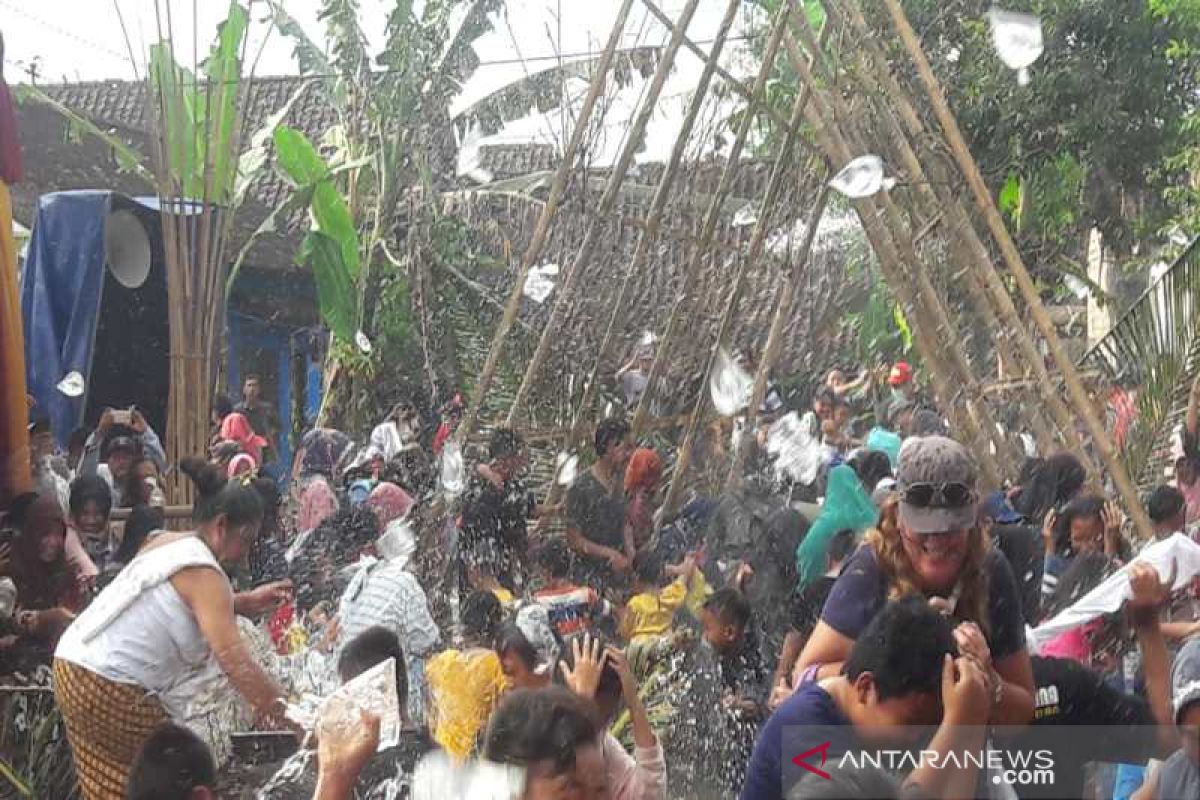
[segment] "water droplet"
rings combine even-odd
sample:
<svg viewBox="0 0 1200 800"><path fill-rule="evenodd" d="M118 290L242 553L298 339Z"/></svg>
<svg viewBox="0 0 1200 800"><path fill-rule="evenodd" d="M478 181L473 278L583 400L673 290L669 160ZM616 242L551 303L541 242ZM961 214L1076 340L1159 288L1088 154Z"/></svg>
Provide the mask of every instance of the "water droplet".
<svg viewBox="0 0 1200 800"><path fill-rule="evenodd" d="M717 412L723 416L733 416L747 406L750 400L753 387L753 377L731 357L727 350L721 348L717 355L710 381L712 400Z"/></svg>
<svg viewBox="0 0 1200 800"><path fill-rule="evenodd" d="M556 458L556 480L559 485L568 486L573 483L577 475L579 456L562 452Z"/></svg>
<svg viewBox="0 0 1200 800"><path fill-rule="evenodd" d="M465 488L465 469L461 447L457 442L451 441L446 443L441 456L441 481L443 490L450 496L459 496Z"/></svg>
<svg viewBox="0 0 1200 800"><path fill-rule="evenodd" d="M366 355L370 355L373 350L373 346L370 340L364 332L360 330L355 334L355 342L360 351Z"/></svg>
<svg viewBox="0 0 1200 800"><path fill-rule="evenodd" d="M67 397L79 397L83 395L86 385L84 378L78 371L71 371L65 375L57 385L57 390Z"/></svg>
<svg viewBox="0 0 1200 800"><path fill-rule="evenodd" d="M1043 34L1040 20L1036 15L1007 11L993 8L986 13L991 26L992 40L997 53L1006 66L1018 71L1018 83L1023 86L1028 84L1030 79L1028 69L1040 56L1044 49Z"/></svg>
<svg viewBox="0 0 1200 800"><path fill-rule="evenodd" d="M747 227L755 224L758 220L758 213L753 203L747 203L735 213L732 223L733 227Z"/></svg>
<svg viewBox="0 0 1200 800"><path fill-rule="evenodd" d="M825 459L824 449L818 437L812 436L796 412L792 411L777 420L768 430L766 445L767 453L774 458L774 469L777 475L789 477L803 485L809 485L813 483Z"/></svg>
<svg viewBox="0 0 1200 800"><path fill-rule="evenodd" d="M551 263L531 268L526 279L523 289L523 294L539 304L545 301L556 287L553 277L559 274L559 265Z"/></svg>
<svg viewBox="0 0 1200 800"><path fill-rule="evenodd" d="M879 156L871 154L855 158L844 167L829 181L829 185L842 194L852 199L859 199L871 196L886 188L883 161Z"/></svg>

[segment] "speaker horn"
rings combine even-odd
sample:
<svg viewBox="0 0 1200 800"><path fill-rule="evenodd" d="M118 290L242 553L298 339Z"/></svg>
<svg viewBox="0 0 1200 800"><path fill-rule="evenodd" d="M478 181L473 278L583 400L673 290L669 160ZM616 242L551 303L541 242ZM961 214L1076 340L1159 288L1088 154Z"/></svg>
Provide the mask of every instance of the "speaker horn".
<svg viewBox="0 0 1200 800"><path fill-rule="evenodd" d="M105 222L105 256L107 265L114 278L123 286L130 289L137 289L145 283L151 269L151 243L145 227L135 214L125 209L119 209L110 213Z"/></svg>

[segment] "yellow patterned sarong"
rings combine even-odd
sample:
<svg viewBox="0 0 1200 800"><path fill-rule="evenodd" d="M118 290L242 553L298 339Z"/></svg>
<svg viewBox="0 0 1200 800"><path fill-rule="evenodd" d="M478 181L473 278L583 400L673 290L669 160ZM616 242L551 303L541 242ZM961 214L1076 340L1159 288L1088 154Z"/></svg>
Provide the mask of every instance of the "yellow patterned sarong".
<svg viewBox="0 0 1200 800"><path fill-rule="evenodd" d="M84 800L120 800L125 797L126 784L134 761L143 743L158 726L169 718L160 701L139 686L114 682L78 665L55 658L53 668L55 699L64 719Z"/></svg>

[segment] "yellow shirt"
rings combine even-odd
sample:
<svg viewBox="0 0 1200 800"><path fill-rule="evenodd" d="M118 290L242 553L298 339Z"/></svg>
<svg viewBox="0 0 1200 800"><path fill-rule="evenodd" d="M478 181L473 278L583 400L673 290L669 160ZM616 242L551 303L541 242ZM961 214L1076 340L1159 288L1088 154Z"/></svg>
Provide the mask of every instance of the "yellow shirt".
<svg viewBox="0 0 1200 800"><path fill-rule="evenodd" d="M499 658L493 651L478 648L462 651L446 650L427 661L425 671L432 698L433 737L447 752L460 761L465 760L472 752L479 732L485 725L505 687L505 679Z"/></svg>
<svg viewBox="0 0 1200 800"><path fill-rule="evenodd" d="M710 591L702 574L697 571L690 582L685 583L685 577L681 576L667 586L657 591L637 594L630 598L626 606L625 617L622 627L629 642L633 642L642 638L664 635L670 628L675 614L680 607L686 605L694 614Z"/></svg>

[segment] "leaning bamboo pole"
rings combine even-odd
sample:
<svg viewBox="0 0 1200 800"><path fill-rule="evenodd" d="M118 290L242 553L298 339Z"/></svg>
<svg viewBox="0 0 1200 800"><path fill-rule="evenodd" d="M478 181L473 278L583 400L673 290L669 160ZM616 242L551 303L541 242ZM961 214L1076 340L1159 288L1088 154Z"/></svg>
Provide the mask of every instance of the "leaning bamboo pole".
<svg viewBox="0 0 1200 800"><path fill-rule="evenodd" d="M941 407L947 410L976 452L985 480L994 487L1001 485L1003 472L991 451L993 426L988 430L984 418L970 402L958 403L962 390L969 386L953 356L947 356L945 345L957 336L943 308L939 314L940 299L922 270L899 218L887 197L880 201L873 197L857 200L854 204L887 278L889 287L897 294L905 308L916 312L912 319L913 334L924 363L933 377ZM844 112L837 104L836 92L822 92L804 57L789 36L787 40L792 63L802 83L813 90L812 102L807 110L810 124L821 129L822 148L834 164L846 164L859 154L845 139L838 126L836 112L826 104L826 97L832 94L834 107ZM795 16L803 23L802 11Z"/></svg>
<svg viewBox="0 0 1200 800"><path fill-rule="evenodd" d="M745 110L719 180L705 213L698 239L693 251L655 353L645 389L635 412L632 427L635 436L640 432L649 414L652 401L683 319L683 306L690 300L704 261L711 247L723 200L731 188L741 154L753 125L757 108L763 104L765 93L787 25L787 16L782 9L776 14L764 53L763 60L751 91L754 99ZM764 195L763 204L747 256L749 260L756 260L761 253L775 204L782 188L782 177L787 166L780 160L776 164ZM794 125L785 136L785 149L791 152L788 143L795 139Z"/></svg>
<svg viewBox="0 0 1200 800"><path fill-rule="evenodd" d="M667 46L661 54L655 71L632 125L628 131L616 163L609 174L605 190L595 210L591 213L589 223L575 257L567 267L558 287L551 297L551 312L509 407L506 424L513 425L549 351L551 340L559 334L563 318L570 307L579 278L588 267L605 226L620 196L622 186L637 152L641 149L645 131L656 109L657 103L682 43L683 35L701 0L689 0L681 14L681 26L672 34Z"/></svg>
<svg viewBox="0 0 1200 800"><path fill-rule="evenodd" d="M489 350L467 409L455 434L457 441L465 441L477 425L479 413L495 374L507 335L519 312L525 282L534 263L540 256L548 238L551 226L566 190L575 161L589 129L590 120L602 92L634 0L623 0L586 96L581 107L570 139L564 151L542 211L519 267L502 316L489 346Z"/></svg>
<svg viewBox="0 0 1200 800"><path fill-rule="evenodd" d="M1067 355L1020 254L1011 238L946 100L944 93L898 0L884 0L891 19L914 65L957 164L967 181L975 200L1028 307L1032 318L1041 333L1062 376L1076 413L1080 415L1141 537L1147 539L1153 537L1153 527L1130 478L1097 414L1074 366Z"/></svg>
<svg viewBox="0 0 1200 800"><path fill-rule="evenodd" d="M617 298L613 304L606 329L576 409L564 446L567 451L574 449L580 441L591 414L593 401L601 380L601 372L615 341L620 324L627 316L634 279L646 265L659 234L659 229L684 159L689 138L706 100L710 84L742 0L729 0L725 15L719 27L665 168L661 176L638 239L633 257L626 267ZM561 492L561 486L556 482L551 486L546 503L553 505Z"/></svg>
<svg viewBox="0 0 1200 800"><path fill-rule="evenodd" d="M931 160L932 180L927 178L915 153L915 142L928 141L929 133L906 92L889 69L887 60L874 38L855 0L823 0L823 4L831 20L842 20L847 16L864 48L858 51L860 69L854 74L865 82L869 94L887 97L896 145L901 147L910 176L924 194L948 213L947 229L952 233L958 233L961 246L974 268L967 270L973 282L981 279L999 317L999 329L1015 342L1020 359L1011 360L1032 372L1037 392L1064 441L1090 470L1095 469L1078 435L1069 410L1054 386L1042 356L1020 317L1009 293L992 265L991 255L979 236L960 198L952 192L935 159ZM1029 416L1043 453L1051 453L1051 434L1037 410Z"/></svg>

